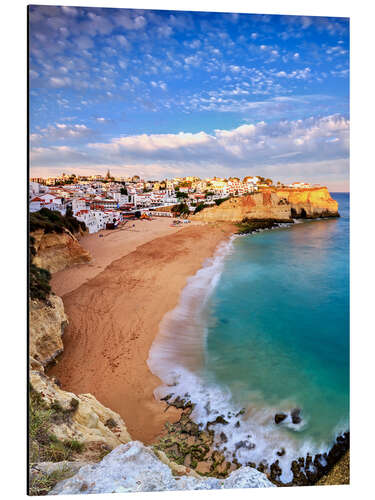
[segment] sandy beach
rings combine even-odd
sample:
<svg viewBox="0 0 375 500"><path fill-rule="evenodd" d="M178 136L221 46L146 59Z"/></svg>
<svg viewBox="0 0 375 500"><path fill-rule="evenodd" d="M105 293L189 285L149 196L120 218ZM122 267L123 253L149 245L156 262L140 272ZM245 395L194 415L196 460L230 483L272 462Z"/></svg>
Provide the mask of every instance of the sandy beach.
<svg viewBox="0 0 375 500"><path fill-rule="evenodd" d="M115 231L105 231L102 238L96 234L84 236L79 243L93 255L92 262L55 273L52 280L53 291L63 297L65 310L69 318L69 325L64 334L64 352L56 366L49 373L59 378L63 388L77 394L92 393L104 405L119 413L125 421L132 438L150 443L163 432L165 421L175 421L179 411L172 408L165 412L165 405L155 400L152 392L160 383L159 379L150 372L146 363L151 345L158 331L159 324L165 313L174 308L188 277L194 274L213 253L219 243L233 233L233 227L229 225L204 225L194 223L178 228L170 228L170 219L156 219L151 222L137 221L131 230Z"/></svg>
<svg viewBox="0 0 375 500"><path fill-rule="evenodd" d="M125 226L120 229L114 230L103 230L93 234L88 234L82 237L79 241L81 246L91 254L92 260L87 264L75 266L53 274L51 282L52 289L57 295L62 296L76 289L85 282L91 279L100 273L112 262L134 251L137 247L155 239L155 238L165 236L182 230L184 226L171 227L172 219L166 217L164 218L155 218L151 221L139 220L128 222ZM201 223L197 221L193 221L188 225L200 225Z"/></svg>

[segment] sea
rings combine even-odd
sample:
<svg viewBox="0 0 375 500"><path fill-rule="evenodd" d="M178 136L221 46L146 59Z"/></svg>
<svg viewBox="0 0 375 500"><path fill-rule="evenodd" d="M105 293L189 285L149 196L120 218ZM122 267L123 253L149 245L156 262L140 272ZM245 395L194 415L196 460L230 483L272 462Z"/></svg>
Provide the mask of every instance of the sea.
<svg viewBox="0 0 375 500"><path fill-rule="evenodd" d="M191 418L203 428L221 415L227 423L214 424L216 446L230 459L234 451L238 461L243 464L250 462L270 464L278 459L282 471L281 481L292 480L291 461L301 456L328 451L337 435L349 429L349 193L332 193L332 197L338 201L340 218L307 220L297 219L294 224L246 235L236 236L219 246L215 254L188 282L175 309L166 314L161 324L159 333L152 346L148 362L151 370L164 382L154 393L159 399L170 393L189 399L196 404ZM294 425L289 412L296 408L300 409L301 422ZM280 424L275 423L275 413L284 412L289 416Z"/></svg>

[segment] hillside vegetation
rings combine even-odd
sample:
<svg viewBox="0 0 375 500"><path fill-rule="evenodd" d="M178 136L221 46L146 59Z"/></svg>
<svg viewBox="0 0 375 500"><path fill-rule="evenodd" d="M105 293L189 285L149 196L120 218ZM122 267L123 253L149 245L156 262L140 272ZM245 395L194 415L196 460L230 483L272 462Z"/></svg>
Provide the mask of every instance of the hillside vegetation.
<svg viewBox="0 0 375 500"><path fill-rule="evenodd" d="M29 225L30 233L42 228L47 233L55 232L62 233L66 229L73 233L86 230L86 226L84 222L80 221L73 217L72 212L68 210L65 216L61 215L58 211L53 211L43 207L41 210L30 214Z"/></svg>

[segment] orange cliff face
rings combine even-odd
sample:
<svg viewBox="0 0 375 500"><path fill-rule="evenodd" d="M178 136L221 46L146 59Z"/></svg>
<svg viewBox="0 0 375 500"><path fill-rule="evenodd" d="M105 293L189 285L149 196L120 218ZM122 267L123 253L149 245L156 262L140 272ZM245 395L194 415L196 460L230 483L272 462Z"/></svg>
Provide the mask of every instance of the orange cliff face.
<svg viewBox="0 0 375 500"><path fill-rule="evenodd" d="M276 194L281 198L285 198L290 205L292 217L305 217L309 218L324 217L330 217L339 216L338 209L338 203L331 196L327 188L325 187L318 187L320 188L300 189L294 189L282 188L276 190Z"/></svg>
<svg viewBox="0 0 375 500"><path fill-rule="evenodd" d="M36 255L33 259L33 263L38 266L48 270L52 273L62 270L72 265L91 261L91 256L79 243L75 235L66 229L61 233L52 232L47 234L43 229L39 229L29 234L34 238L34 247L36 251Z"/></svg>
<svg viewBox="0 0 375 500"><path fill-rule="evenodd" d="M207 222L216 222L220 221L239 222L246 218L256 220L273 220L277 222L282 222L289 221L293 218L301 217L305 218L328 217L338 216L338 203L332 199L326 187L305 189L273 188L265 189L259 192L239 197L231 198L217 206L210 207L202 210L190 218Z"/></svg>

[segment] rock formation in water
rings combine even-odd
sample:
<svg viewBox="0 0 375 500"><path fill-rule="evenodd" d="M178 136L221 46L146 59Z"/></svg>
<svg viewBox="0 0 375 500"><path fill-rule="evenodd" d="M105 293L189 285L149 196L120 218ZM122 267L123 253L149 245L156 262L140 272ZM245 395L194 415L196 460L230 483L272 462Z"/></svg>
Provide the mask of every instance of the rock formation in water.
<svg viewBox="0 0 375 500"><path fill-rule="evenodd" d="M204 478L192 473L191 469L185 468L186 472L182 475L175 470L174 465L168 460L162 462L151 447L147 447L138 441L134 441L118 447L104 458L99 464L82 467L76 475L57 484L50 494L108 493L161 491L172 490L189 490L275 487L264 474L250 467L243 467L231 473L228 479Z"/></svg>
<svg viewBox="0 0 375 500"><path fill-rule="evenodd" d="M300 217L305 218L330 217L338 217L338 203L331 196L326 186L321 188L301 189L290 189L284 188L276 190L277 195L280 199L284 199L289 203L291 210L291 217L296 218Z"/></svg>
<svg viewBox="0 0 375 500"><path fill-rule="evenodd" d="M292 221L293 218L305 218L328 217L338 216L338 203L331 197L326 187L320 188L300 189L276 188L272 188L239 197L231 198L223 202L218 206L209 207L202 210L196 214L191 216L192 219L208 222L226 221L231 222L241 222L245 219L262 221L269 220L276 222L285 222Z"/></svg>
<svg viewBox="0 0 375 500"><path fill-rule="evenodd" d="M53 273L75 264L85 263L91 260L91 256L79 243L76 237L68 229L64 229L62 233L52 232L47 233L42 229L38 229L29 234L34 239L33 243L36 253L33 259L33 263L37 266Z"/></svg>

